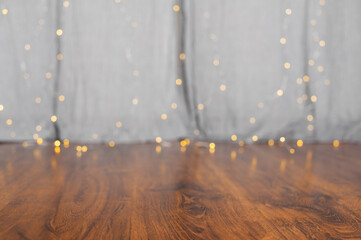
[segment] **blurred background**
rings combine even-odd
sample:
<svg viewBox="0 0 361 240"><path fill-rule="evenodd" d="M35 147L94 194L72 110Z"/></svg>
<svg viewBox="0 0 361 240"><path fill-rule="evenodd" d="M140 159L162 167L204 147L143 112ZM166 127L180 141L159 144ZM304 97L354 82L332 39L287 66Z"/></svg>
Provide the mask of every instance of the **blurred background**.
<svg viewBox="0 0 361 240"><path fill-rule="evenodd" d="M130 142L154 140L173 140L182 138L252 142L283 138L313 142L327 142L335 140L361 142L361 13L361 0L262 0L252 1L230 0L37 0L0 0L0 141L37 141L40 145L43 141L56 139L89 142Z"/></svg>

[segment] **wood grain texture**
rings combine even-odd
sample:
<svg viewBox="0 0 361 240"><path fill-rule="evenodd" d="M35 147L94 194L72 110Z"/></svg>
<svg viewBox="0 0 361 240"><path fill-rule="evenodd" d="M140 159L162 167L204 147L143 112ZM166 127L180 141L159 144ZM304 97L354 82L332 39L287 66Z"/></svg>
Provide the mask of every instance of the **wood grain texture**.
<svg viewBox="0 0 361 240"><path fill-rule="evenodd" d="M53 146L29 146L25 148L18 144L0 144L0 239L299 239L361 239L361 146L354 144L343 145L336 149L329 145L307 145L296 149L296 153L291 156L285 147L258 144L241 147L230 143L216 143L216 150L214 154L209 153L208 149L192 143L184 152L180 151L179 143L173 142L159 153L155 151L156 145L151 143L117 145L113 148L103 145L88 145L88 151L80 156L76 155L75 145L63 150L59 155L53 153Z"/></svg>

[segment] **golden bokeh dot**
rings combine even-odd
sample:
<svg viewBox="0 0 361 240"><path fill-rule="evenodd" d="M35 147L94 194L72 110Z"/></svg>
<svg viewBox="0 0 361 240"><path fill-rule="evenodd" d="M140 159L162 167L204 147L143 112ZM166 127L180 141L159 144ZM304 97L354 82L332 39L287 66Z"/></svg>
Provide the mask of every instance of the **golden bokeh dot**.
<svg viewBox="0 0 361 240"><path fill-rule="evenodd" d="M313 131L314 130L314 126L311 124L310 123L307 127L308 131Z"/></svg>
<svg viewBox="0 0 361 240"><path fill-rule="evenodd" d="M303 145L303 141L301 140L297 140L297 145L298 147L302 147Z"/></svg>
<svg viewBox="0 0 361 240"><path fill-rule="evenodd" d="M52 75L50 72L47 72L45 75L46 78L49 79L53 76Z"/></svg>
<svg viewBox="0 0 361 240"><path fill-rule="evenodd" d="M133 98L132 101L133 105L137 105L139 101L138 100L137 98Z"/></svg>
<svg viewBox="0 0 361 240"><path fill-rule="evenodd" d="M280 40L281 45L282 44L286 44L287 41L286 38L282 37Z"/></svg>
<svg viewBox="0 0 361 240"><path fill-rule="evenodd" d="M285 10L285 12L287 15L291 15L292 14L292 10L288 8L288 9Z"/></svg>
<svg viewBox="0 0 361 240"><path fill-rule="evenodd" d="M33 139L35 140L39 138L39 135L37 134L33 134Z"/></svg>
<svg viewBox="0 0 361 240"><path fill-rule="evenodd" d="M86 153L88 149L87 146L85 146L85 145L81 147L81 151L85 153L85 151Z"/></svg>
<svg viewBox="0 0 361 240"><path fill-rule="evenodd" d="M236 135L232 135L231 138L232 141L236 141L237 140L237 136Z"/></svg>
<svg viewBox="0 0 361 240"><path fill-rule="evenodd" d="M24 148L28 147L28 142L26 141L25 140L22 144L22 145Z"/></svg>
<svg viewBox="0 0 361 240"><path fill-rule="evenodd" d="M166 120L167 118L167 114L161 114L161 118L162 120Z"/></svg>
<svg viewBox="0 0 361 240"><path fill-rule="evenodd" d="M155 143L161 143L162 142L162 138L160 137L156 137L155 141L157 142Z"/></svg>
<svg viewBox="0 0 361 240"><path fill-rule="evenodd" d="M315 19L312 19L310 22L311 25L314 26L318 23L317 22Z"/></svg>
<svg viewBox="0 0 361 240"><path fill-rule="evenodd" d="M311 67L312 66L315 64L314 60L310 59L309 61L308 59L308 63Z"/></svg>
<svg viewBox="0 0 361 240"><path fill-rule="evenodd" d="M63 7L67 8L67 6L68 8L70 4L69 1L64 1L63 3Z"/></svg>
<svg viewBox="0 0 361 240"><path fill-rule="evenodd" d="M43 139L41 138L39 138L36 140L37 144L41 145L43 143Z"/></svg>
<svg viewBox="0 0 361 240"><path fill-rule="evenodd" d="M57 29L56 32L57 36L61 36L63 34L63 30L61 29Z"/></svg>
<svg viewBox="0 0 361 240"><path fill-rule="evenodd" d="M108 143L109 147L114 147L115 146L115 142L113 141L111 141Z"/></svg>
<svg viewBox="0 0 361 240"><path fill-rule="evenodd" d="M326 44L324 40L320 40L322 41L319 41L319 45L322 47L324 47Z"/></svg>
<svg viewBox="0 0 361 240"><path fill-rule="evenodd" d="M238 144L241 148L242 147L244 146L244 141L239 141Z"/></svg>
<svg viewBox="0 0 361 240"><path fill-rule="evenodd" d="M290 154L294 154L295 153L295 149L292 148L289 150Z"/></svg>
<svg viewBox="0 0 361 240"><path fill-rule="evenodd" d="M300 84L299 85L303 83L303 82L302 78L297 78L296 82L298 83L296 84Z"/></svg>
<svg viewBox="0 0 361 240"><path fill-rule="evenodd" d="M269 147L270 146L274 146L274 140L273 139L269 139L268 142Z"/></svg>
<svg viewBox="0 0 361 240"><path fill-rule="evenodd" d="M312 96L310 97L312 98L310 98L312 102L316 102L317 101L317 97L314 95Z"/></svg>
<svg viewBox="0 0 361 240"><path fill-rule="evenodd" d="M54 151L57 155L58 154L61 152L61 148L57 146L55 148L54 146Z"/></svg>
<svg viewBox="0 0 361 240"><path fill-rule="evenodd" d="M64 95L60 95L58 98L59 101L62 102L65 100L65 96Z"/></svg>
<svg viewBox="0 0 361 240"><path fill-rule="evenodd" d="M82 151L82 147L80 146L76 146L76 150L77 152L81 152Z"/></svg>
<svg viewBox="0 0 361 240"><path fill-rule="evenodd" d="M68 148L69 147L69 143L70 143L68 139L64 139L63 144L65 148Z"/></svg>
<svg viewBox="0 0 361 240"><path fill-rule="evenodd" d="M214 149L216 147L215 143L211 142L210 144L209 142L209 147L210 149Z"/></svg>
<svg viewBox="0 0 361 240"><path fill-rule="evenodd" d="M223 91L227 90L226 89L226 85L225 84L221 84L220 86L220 90Z"/></svg>
<svg viewBox="0 0 361 240"><path fill-rule="evenodd" d="M264 103L263 102L259 102L257 106L258 108L262 109L264 107Z"/></svg>
<svg viewBox="0 0 361 240"><path fill-rule="evenodd" d="M285 140L285 137L281 137L280 140L280 142L285 142L286 138Z"/></svg>
<svg viewBox="0 0 361 240"><path fill-rule="evenodd" d="M162 147L158 145L157 145L155 149L157 153L160 153L162 149Z"/></svg>
<svg viewBox="0 0 361 240"><path fill-rule="evenodd" d="M176 80L176 85L180 86L182 84L182 80L179 78L177 79Z"/></svg>
<svg viewBox="0 0 361 240"><path fill-rule="evenodd" d="M63 61L63 54L59 53L58 55L57 53L57 60L61 61L62 59Z"/></svg>
<svg viewBox="0 0 361 240"><path fill-rule="evenodd" d="M278 89L280 90L277 90L277 94L278 96L282 96L284 93L282 89Z"/></svg>
<svg viewBox="0 0 361 240"><path fill-rule="evenodd" d="M252 139L254 142L258 141L258 136L254 135L253 137L252 135Z"/></svg>
<svg viewBox="0 0 361 240"><path fill-rule="evenodd" d="M8 13L8 9L4 8L2 11L3 16L4 15L7 15Z"/></svg>
<svg viewBox="0 0 361 240"><path fill-rule="evenodd" d="M25 44L24 48L27 52L28 51L31 49L31 45L29 44Z"/></svg>
<svg viewBox="0 0 361 240"><path fill-rule="evenodd" d="M52 122L56 122L57 120L57 116L53 115L52 115L50 119Z"/></svg>
<svg viewBox="0 0 361 240"><path fill-rule="evenodd" d="M254 117L251 117L249 120L250 123L253 124L257 121L256 120Z"/></svg>
<svg viewBox="0 0 361 240"><path fill-rule="evenodd" d="M95 132L92 136L93 139L98 139L98 134L96 133Z"/></svg>
<svg viewBox="0 0 361 240"><path fill-rule="evenodd" d="M177 109L177 103L172 103L171 106L172 109Z"/></svg>
<svg viewBox="0 0 361 240"><path fill-rule="evenodd" d="M41 125L37 125L35 128L37 132L40 132L42 129Z"/></svg>
<svg viewBox="0 0 361 240"><path fill-rule="evenodd" d="M339 147L340 143L339 140L333 140L333 145L335 148Z"/></svg>
<svg viewBox="0 0 361 240"><path fill-rule="evenodd" d="M284 63L284 68L286 69L290 69L291 68L291 64L289 62L285 62L287 63Z"/></svg>
<svg viewBox="0 0 361 240"><path fill-rule="evenodd" d="M173 11L178 12L179 12L180 8L180 6L178 5L174 5L173 7Z"/></svg>
<svg viewBox="0 0 361 240"><path fill-rule="evenodd" d="M41 98L40 97L36 97L35 100L35 101L37 104L41 103Z"/></svg>
<svg viewBox="0 0 361 240"><path fill-rule="evenodd" d="M0 105L0 111L3 111L4 110L4 106L1 104Z"/></svg>
<svg viewBox="0 0 361 240"><path fill-rule="evenodd" d="M6 122L7 125L12 125L13 123L12 119L7 119Z"/></svg>
<svg viewBox="0 0 361 240"><path fill-rule="evenodd" d="M214 59L213 62L214 67L215 66L219 66L220 62L219 59Z"/></svg>
<svg viewBox="0 0 361 240"><path fill-rule="evenodd" d="M306 75L304 76L303 77L303 81L305 82L309 82L309 77L310 76Z"/></svg>
<svg viewBox="0 0 361 240"><path fill-rule="evenodd" d="M186 54L184 53L180 53L179 56L180 61L181 60L185 60L186 56Z"/></svg>
<svg viewBox="0 0 361 240"><path fill-rule="evenodd" d="M318 66L317 68L318 72L323 72L324 71L324 67L322 66Z"/></svg>
<svg viewBox="0 0 361 240"><path fill-rule="evenodd" d="M55 140L54 142L54 146L59 147L61 144L62 143L58 140Z"/></svg>
<svg viewBox="0 0 361 240"><path fill-rule="evenodd" d="M122 126L122 122L121 121L117 121L115 125L116 125L117 128L121 128Z"/></svg>
<svg viewBox="0 0 361 240"><path fill-rule="evenodd" d="M314 118L313 115L307 115L307 120L311 122L311 120L312 122Z"/></svg>
<svg viewBox="0 0 361 240"><path fill-rule="evenodd" d="M202 104L198 104L198 106L197 106L199 110L203 110L204 109L204 105Z"/></svg>

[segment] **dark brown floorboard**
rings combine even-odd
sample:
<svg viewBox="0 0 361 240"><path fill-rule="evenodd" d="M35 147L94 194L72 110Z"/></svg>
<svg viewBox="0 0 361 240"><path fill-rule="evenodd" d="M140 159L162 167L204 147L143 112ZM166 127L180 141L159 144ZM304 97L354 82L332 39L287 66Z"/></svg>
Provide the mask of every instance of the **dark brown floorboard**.
<svg viewBox="0 0 361 240"><path fill-rule="evenodd" d="M0 239L228 239L361 239L361 145L345 144L336 149L326 144L304 145L291 155L285 147L258 144L241 147L231 143L216 143L216 151L212 155L208 150L192 143L184 152L180 151L179 143L173 142L159 153L155 151L156 144L132 144L116 145L113 149L106 145L88 145L88 151L77 157L74 145L62 150L59 155L55 154L52 146L29 146L25 148L20 144L0 144Z"/></svg>

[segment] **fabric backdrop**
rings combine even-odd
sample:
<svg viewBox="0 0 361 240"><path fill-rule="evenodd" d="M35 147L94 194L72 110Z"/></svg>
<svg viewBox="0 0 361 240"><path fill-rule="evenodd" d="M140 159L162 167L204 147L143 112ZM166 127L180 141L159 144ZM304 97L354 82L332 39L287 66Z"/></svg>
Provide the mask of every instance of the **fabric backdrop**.
<svg viewBox="0 0 361 240"><path fill-rule="evenodd" d="M23 141L40 137L49 140L59 138L74 141L111 141L120 142L153 140L157 137L167 140L185 137L209 140L230 140L233 134L233 139L249 141L256 136L261 140L276 139L283 136L289 139L302 139L306 141L329 141L335 139L350 141L361 141L361 46L361 1L357 0L241 0L91 0L70 0L66 1L40 0L0 0L0 141ZM51 116L57 116L56 122L51 121Z"/></svg>

